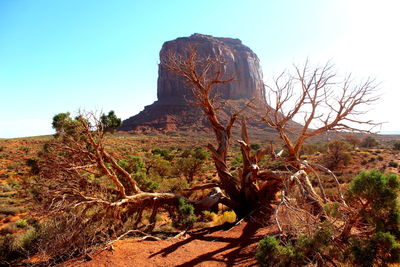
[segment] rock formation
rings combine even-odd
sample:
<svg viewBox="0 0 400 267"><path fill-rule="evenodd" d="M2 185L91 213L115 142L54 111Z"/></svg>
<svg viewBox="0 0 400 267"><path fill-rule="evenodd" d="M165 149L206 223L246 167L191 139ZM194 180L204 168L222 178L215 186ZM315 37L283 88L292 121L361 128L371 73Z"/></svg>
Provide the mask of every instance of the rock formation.
<svg viewBox="0 0 400 267"><path fill-rule="evenodd" d="M257 55L253 52L238 39L226 38L217 38L210 36L198 34L194 34L189 37L178 38L176 40L165 42L160 52L160 58L168 54L169 50L176 53L184 53L191 46L195 48L199 56L209 56L213 57L217 56L221 56L226 65L226 77L233 77L237 80L219 88L219 94L225 99L241 99L245 98L250 99L254 97L261 99L265 99L265 93L262 73ZM188 93L187 89L183 78L168 70L163 66L159 64L159 70L157 94L159 101L174 98L181 98Z"/></svg>
<svg viewBox="0 0 400 267"><path fill-rule="evenodd" d="M261 101L265 101L265 92L262 73L257 55L253 52L238 39L226 38L218 38L207 35L198 34L194 34L189 37L176 38L176 40L165 42L160 52L160 58L164 57L170 51L174 53L185 53L190 46L195 47L197 52L201 56L220 56L224 61L226 65L225 73L227 77L234 77L235 81L217 88L217 94L225 101L233 102L233 106L242 104L247 100L255 98ZM194 127L201 128L208 123L202 114L200 109L187 103L186 99L190 97L191 91L186 88L188 86L184 79L175 73L167 69L160 63L157 90L157 94L158 100L151 105L145 107L143 111L136 115L124 121L120 129L126 131L137 131L157 129L158 130L186 130ZM226 109L222 112L229 113Z"/></svg>

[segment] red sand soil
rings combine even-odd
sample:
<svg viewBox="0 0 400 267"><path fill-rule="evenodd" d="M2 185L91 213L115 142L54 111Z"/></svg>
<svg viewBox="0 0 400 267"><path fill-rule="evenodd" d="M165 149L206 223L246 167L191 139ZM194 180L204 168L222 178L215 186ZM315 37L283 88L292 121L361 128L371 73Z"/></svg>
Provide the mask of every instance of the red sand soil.
<svg viewBox="0 0 400 267"><path fill-rule="evenodd" d="M82 262L71 262L66 266L94 267L113 266L117 267L128 266L138 266L142 267L153 266L238 266L253 266L257 265L255 257L255 253L258 241L266 235L272 233L273 227L260 228L255 223L242 222L242 223L228 230L221 230L221 228L205 229L193 231L184 238L171 238L166 240L156 241L145 240L143 241L128 239L115 242L112 250L106 250L94 255L92 261Z"/></svg>

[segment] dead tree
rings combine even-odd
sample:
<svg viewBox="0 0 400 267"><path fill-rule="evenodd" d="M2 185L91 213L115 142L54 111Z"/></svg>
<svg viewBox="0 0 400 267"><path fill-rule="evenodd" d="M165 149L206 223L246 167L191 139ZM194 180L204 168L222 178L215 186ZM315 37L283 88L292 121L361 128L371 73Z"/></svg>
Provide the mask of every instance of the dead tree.
<svg viewBox="0 0 400 267"><path fill-rule="evenodd" d="M321 219L327 219L323 212L323 205L330 201L327 197L319 174L321 171L329 174L336 183L338 190L338 200L346 207L340 188L340 184L333 172L321 165L301 160L299 155L304 142L311 137L336 131L369 133L378 124L370 120L363 120L360 115L365 114L368 106L376 102L379 98L376 93L377 86L374 80L369 79L359 84L354 84L351 75L346 76L341 82L333 70L333 66L328 63L322 67L310 68L307 61L303 68L295 67L294 75L285 71L275 79L272 86L267 86L269 90L267 101L262 119L265 123L276 131L283 142L287 154L286 161L298 175L293 175L289 182L285 181L281 193L281 202L276 212L277 214L281 205L286 205L286 213L292 213L299 217L300 212L302 219L314 217L314 221L318 220L315 215L322 215ZM293 190L293 184L297 185L299 194L311 205L311 209L304 209L306 205L292 200L299 198L293 196L297 190ZM319 192L312 186L309 177L310 172L318 182ZM310 224L304 221L304 225ZM297 120L300 124L293 122Z"/></svg>
<svg viewBox="0 0 400 267"><path fill-rule="evenodd" d="M244 161L240 177L236 177L231 174L227 165L227 155L231 142L232 128L243 109L231 115L226 124L223 124L218 117L216 105L215 90L218 86L234 81L234 77L227 77L225 70L225 64L221 57L215 57L209 56L205 58L198 56L195 48L191 47L185 54L178 54L170 53L161 59L161 64L170 70L180 75L185 78L194 99L193 104L200 107L210 123L216 138L216 145L208 144L207 147L211 152L220 180L221 188L227 193L227 198L223 199L223 203L234 210L239 218L243 217L253 210L258 207L266 192L271 193L271 187L267 186L262 187L261 191L257 184L258 170L257 164L268 151L258 150L255 155L251 155L245 122L242 123L242 140L239 141ZM284 174L270 171L270 176L267 182L277 185ZM261 177L267 177L264 173Z"/></svg>
<svg viewBox="0 0 400 267"><path fill-rule="evenodd" d="M183 195L167 192L160 192L156 193L144 191L132 175L120 166L115 158L106 148L106 133L108 128L94 113L81 112L76 118L71 118L68 113L61 113L54 117L58 119L53 125L57 132L55 138L46 143L41 153L39 165L41 169L33 188L38 199L42 200L46 217L51 218L48 213L60 218L59 222L69 230L64 231L66 235L60 235L60 245L53 247L63 248L62 243L68 243L70 250L80 246L76 243L93 245L94 243L104 242L113 236L117 236L138 226L142 220L142 214L147 210L150 214L148 221L142 228L147 232L151 232L155 228L157 212L165 211L175 218L178 208L178 199L183 198L199 211L208 210L226 197L214 182L204 185L201 189L214 188L213 193L203 199L197 200L188 200L190 190ZM198 190L197 186L192 190Z"/></svg>
<svg viewBox="0 0 400 267"><path fill-rule="evenodd" d="M284 144L287 152L293 160L298 160L300 151L304 143L308 138L326 133L332 131L336 131L359 132L370 133L373 128L379 124L375 123L371 120L361 120L360 115L366 114L365 107L376 102L379 98L376 94L376 84L374 80L368 79L360 84L354 84L351 75L346 76L343 81L339 81L332 65L328 63L322 67L317 67L311 70L307 61L303 68L295 67L295 75L284 72L275 79L273 85L266 87L270 90L268 96L263 117L263 121L269 126L276 130ZM294 124L292 120L298 120L301 124Z"/></svg>
<svg viewBox="0 0 400 267"><path fill-rule="evenodd" d="M340 190L340 185L335 175L328 169L323 166L300 160L299 153L302 146L307 139L330 131L352 131L369 132L358 127L359 125L376 126L372 121L363 121L358 118L363 112L357 108L374 103L379 98L375 96L375 85L373 80L368 80L360 85L352 86L350 75L341 83L336 82L336 76L332 70L332 66L328 64L321 68L310 69L307 63L303 69L295 68L296 76L284 73L275 80L274 86L267 86L270 90L265 111L261 116L262 120L276 131L283 143L288 156L282 157L287 170L283 171L259 170L258 163L267 153L276 158L273 149L259 150L252 154L249 143L245 122L242 123L242 140L239 140L243 161L243 167L238 177L234 177L229 171L227 164L227 152L231 142L231 134L232 128L240 113L232 114L227 124L223 125L218 118L217 110L214 104L213 91L217 86L234 81L234 77L226 77L223 59L219 57L200 57L194 48L191 48L183 54L170 53L160 61L168 69L183 76L187 81L196 105L200 107L210 122L216 138L216 146L209 144L208 149L212 152L213 158L221 183L221 187L226 193L228 199L223 203L230 207L238 214L239 218L249 213L261 205L271 205L278 195L281 199L276 208L276 221L279 229L284 230L279 222L280 208L286 206L285 213L297 220L303 227L321 220L327 220L322 206L331 200L327 198L322 182L318 174L321 171L329 173L338 184L338 200L345 206L344 200ZM311 183L309 173L313 174L318 181L319 185L318 191ZM300 117L304 119L301 124L293 122ZM289 224L289 228L297 223Z"/></svg>

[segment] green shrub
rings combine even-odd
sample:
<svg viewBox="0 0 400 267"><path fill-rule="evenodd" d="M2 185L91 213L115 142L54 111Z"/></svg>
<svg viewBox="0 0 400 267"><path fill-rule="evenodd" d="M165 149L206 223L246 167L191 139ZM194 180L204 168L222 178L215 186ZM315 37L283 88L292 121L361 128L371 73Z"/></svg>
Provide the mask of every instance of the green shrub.
<svg viewBox="0 0 400 267"><path fill-rule="evenodd" d="M129 173L135 173L143 170L144 166L144 162L142 158L138 156L130 155L129 155L127 159L120 160L118 161L118 165L119 165L123 168Z"/></svg>
<svg viewBox="0 0 400 267"><path fill-rule="evenodd" d="M162 180L160 187L160 190L163 192L171 192L176 193L189 188L189 184L187 180L184 178L179 177L177 178L170 178Z"/></svg>
<svg viewBox="0 0 400 267"><path fill-rule="evenodd" d="M160 186L160 184L156 181L150 178L145 174L147 173L139 172L133 175L134 178L140 187L141 188L146 191L151 192L153 192L157 190Z"/></svg>
<svg viewBox="0 0 400 267"><path fill-rule="evenodd" d="M112 110L106 115L107 114L102 114L100 118L101 124L102 127L105 132L109 132L114 133L116 129L120 126L122 122L121 119L116 116L114 111Z"/></svg>
<svg viewBox="0 0 400 267"><path fill-rule="evenodd" d="M259 144L250 144L250 148L253 150L257 150L261 148L261 145Z"/></svg>
<svg viewBox="0 0 400 267"><path fill-rule="evenodd" d="M163 178L166 177L170 176L172 171L171 162L167 160L160 156L161 155L156 154L151 156L150 161L148 164L147 168L146 168L148 173L151 173L159 176Z"/></svg>
<svg viewBox="0 0 400 267"><path fill-rule="evenodd" d="M23 219L19 219L16 223L16 226L19 228L25 228L29 225L28 224L27 220Z"/></svg>
<svg viewBox="0 0 400 267"><path fill-rule="evenodd" d="M156 148L151 151L153 155L159 155L161 156L165 159L169 161L171 161L174 157L174 155L172 155L170 150L166 149L162 149Z"/></svg>
<svg viewBox="0 0 400 267"><path fill-rule="evenodd" d="M191 182L194 178L202 169L204 162L205 161L194 157L188 157L186 158L180 158L177 162L176 170L177 170L179 174L183 174L187 179L187 180Z"/></svg>
<svg viewBox="0 0 400 267"><path fill-rule="evenodd" d="M356 265L361 266L373 266L377 265L382 266L387 266L391 263L400 263L400 243L396 241L395 237L389 233L377 232L370 237L364 240L356 239L350 239L352 255L352 260Z"/></svg>
<svg viewBox="0 0 400 267"><path fill-rule="evenodd" d="M290 244L283 246L281 245L279 240L274 237L268 236L259 242L259 245L257 249L256 256L260 266L276 266L281 267L289 266L294 255L293 248Z"/></svg>
<svg viewBox="0 0 400 267"><path fill-rule="evenodd" d="M197 216L194 215L194 206L189 203L187 203L185 199L179 197L178 202L178 208L180 215L178 219L175 223L175 227L180 228L189 228L193 226L193 225L197 220Z"/></svg>
<svg viewBox="0 0 400 267"><path fill-rule="evenodd" d="M320 229L315 232L312 236L308 237L304 235L299 236L297 239L284 242L285 241L269 236L260 241L256 254L256 258L261 266L304 266L310 264L310 262L317 262L318 264L322 264L320 257L320 255L328 255L334 253L332 245L331 246L332 233L328 224L321 224Z"/></svg>
<svg viewBox="0 0 400 267"><path fill-rule="evenodd" d="M207 150L203 149L205 148L197 147L199 148L196 148L192 154L193 157L199 160L202 160L203 161L207 159L208 158L208 154Z"/></svg>
<svg viewBox="0 0 400 267"><path fill-rule="evenodd" d="M239 153L234 157L233 162L235 166L237 166L241 165L243 161L242 155L243 154Z"/></svg>
<svg viewBox="0 0 400 267"><path fill-rule="evenodd" d="M347 197L351 203L357 203L359 199L368 204L363 206L359 211L359 216L374 228L376 232L388 232L394 234L398 239L400 236L400 211L397 199L400 188L400 180L397 175L388 173L389 174L384 174L376 170L370 171L363 171L350 182L348 190Z"/></svg>
<svg viewBox="0 0 400 267"><path fill-rule="evenodd" d="M352 227L359 227L353 234L350 227L348 232L334 224L320 223L318 230L308 235L300 235L296 232L290 233L280 238L266 237L260 242L256 256L261 266L299 266L310 265L327 266L334 262L338 265L345 264L360 266L387 266L388 264L400 262L400 245L398 241L400 237L400 211L398 201L400 186L400 178L394 174L384 174L376 170L363 171L350 182L345 202L355 211L350 219L346 213L341 213L340 203L331 203L324 206L327 215L340 221L346 218ZM351 223L352 219L357 225Z"/></svg>

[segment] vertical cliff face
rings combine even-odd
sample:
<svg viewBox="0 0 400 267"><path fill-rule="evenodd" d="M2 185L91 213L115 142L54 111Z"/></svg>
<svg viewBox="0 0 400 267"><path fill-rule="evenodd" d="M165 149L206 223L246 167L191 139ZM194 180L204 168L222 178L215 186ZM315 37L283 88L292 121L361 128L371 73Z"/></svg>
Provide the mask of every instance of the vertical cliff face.
<svg viewBox="0 0 400 267"><path fill-rule="evenodd" d="M242 106L247 100L255 98L261 101L265 101L265 91L263 81L263 77L258 58L255 53L238 39L226 38L218 38L207 35L194 34L189 37L177 38L176 40L165 42L160 52L160 58L162 58L170 52L181 54L186 52L190 46L195 47L199 56L220 56L225 62L225 73L226 77L235 78L234 82L216 88L218 95L229 103L226 110L220 110L220 115L223 120L229 118L229 114L233 113L232 108ZM208 128L206 119L199 108L189 105L185 99L190 98L191 92L187 87L188 85L182 77L167 69L160 64L157 89L158 100L151 105L145 107L143 111L136 115L124 121L119 130L130 131L165 130L203 130Z"/></svg>
<svg viewBox="0 0 400 267"><path fill-rule="evenodd" d="M222 85L217 89L220 96L224 99L231 100L256 98L260 100L265 100L265 92L262 73L257 55L253 52L238 39L226 38L218 38L207 35L194 34L189 37L176 38L176 40L165 42L160 52L160 58L162 58L170 52L179 54L183 54L187 52L190 46L195 47L199 56L210 57L220 56L226 64L226 77L233 77L237 80L226 85ZM166 101L170 102L176 100L182 99L190 93L187 89L184 79L166 68L160 64L159 69L157 92L158 100L162 102Z"/></svg>

